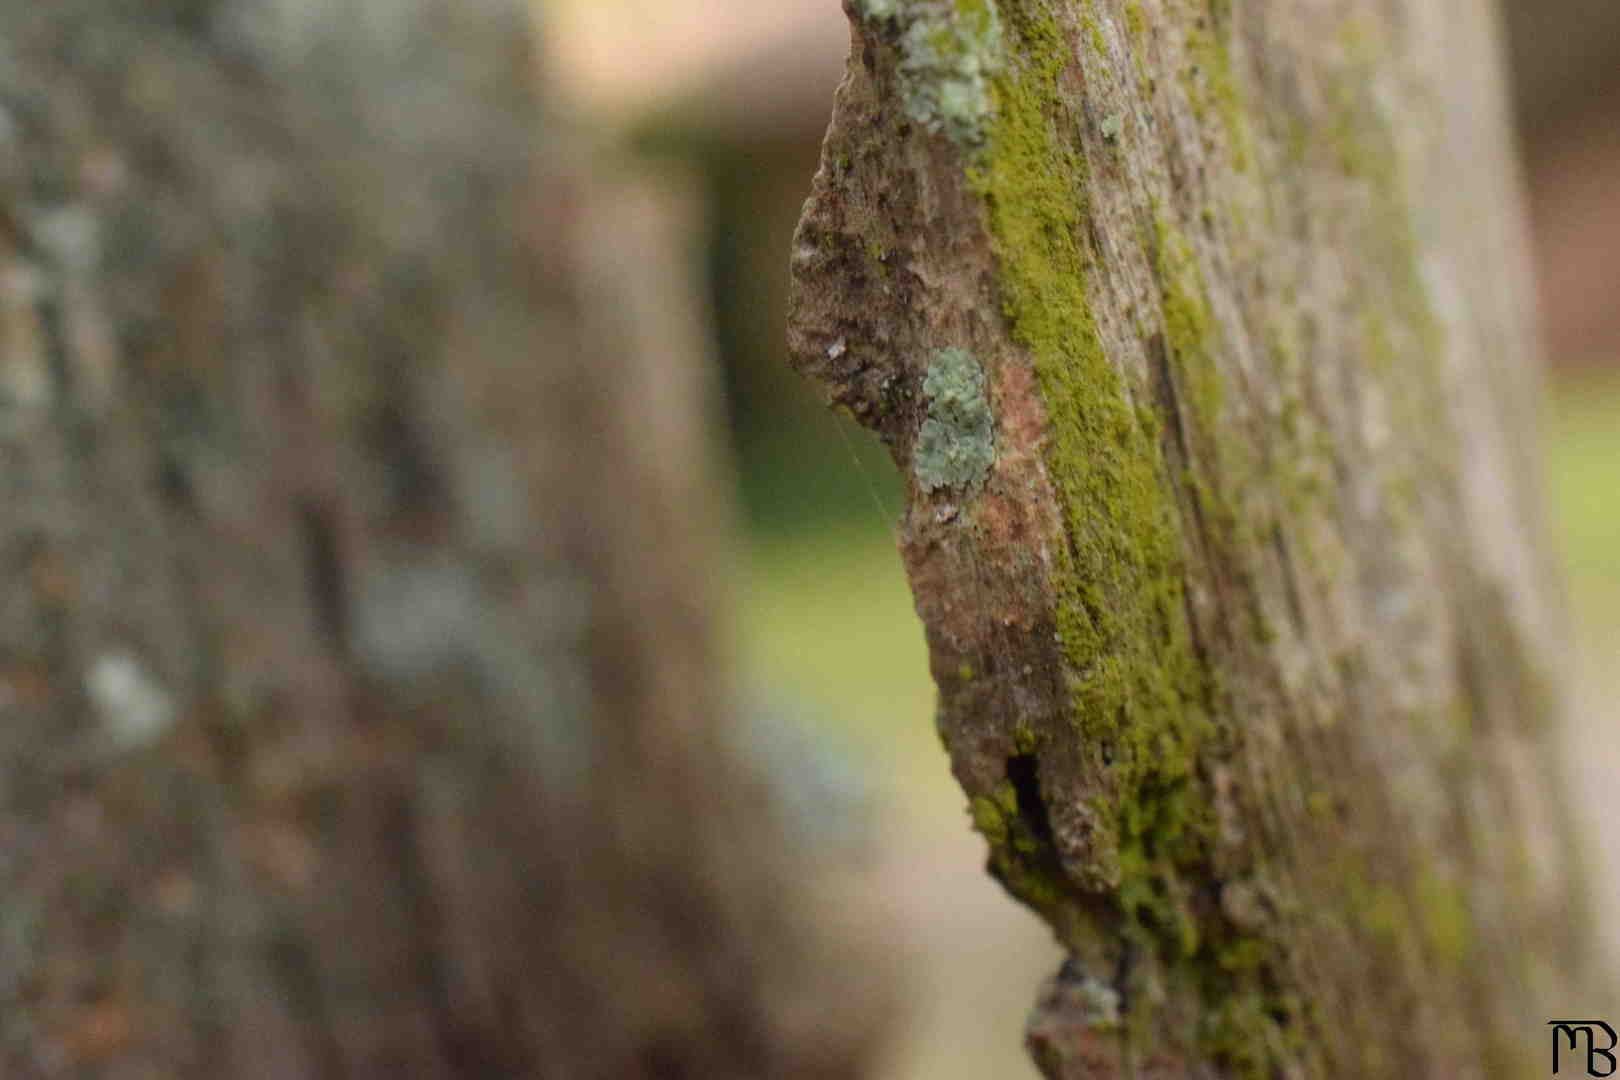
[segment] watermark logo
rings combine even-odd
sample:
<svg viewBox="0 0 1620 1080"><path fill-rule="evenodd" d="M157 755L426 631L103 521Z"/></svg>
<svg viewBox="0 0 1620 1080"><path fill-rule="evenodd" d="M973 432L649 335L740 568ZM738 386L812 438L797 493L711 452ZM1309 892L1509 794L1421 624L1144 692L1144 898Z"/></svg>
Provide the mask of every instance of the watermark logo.
<svg viewBox="0 0 1620 1080"><path fill-rule="evenodd" d="M1565 1058L1577 1057L1581 1042L1585 1043L1585 1071L1581 1075L1589 1077L1611 1077L1617 1070L1616 1045L1620 1038L1609 1024L1600 1020L1550 1020L1547 1025L1552 1028L1552 1075L1558 1075ZM1600 1034L1606 1041L1605 1045L1599 1046ZM1568 1052L1561 1058L1561 1049Z"/></svg>

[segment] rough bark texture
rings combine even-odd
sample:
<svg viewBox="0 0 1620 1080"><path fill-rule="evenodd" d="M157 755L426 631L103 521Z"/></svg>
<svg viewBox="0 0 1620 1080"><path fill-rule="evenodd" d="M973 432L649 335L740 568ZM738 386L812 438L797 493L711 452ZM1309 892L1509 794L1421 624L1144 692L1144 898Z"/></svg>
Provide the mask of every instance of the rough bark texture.
<svg viewBox="0 0 1620 1080"><path fill-rule="evenodd" d="M424 0L314 2L0 2L0 742L0 1075L108 1077L853 1076L879 1027L881 998L837 982L836 949L807 911L817 893L794 885L764 791L727 737L709 608L714 508L701 420L701 338L669 216L646 189L584 173L584 157L538 109L522 5Z"/></svg>
<svg viewBox="0 0 1620 1080"><path fill-rule="evenodd" d="M1547 1018L1608 1005L1590 978L1579 870L1554 762L1561 645L1534 475L1535 365L1521 222L1490 5L1474 0L848 0L853 51L793 258L795 363L888 442L911 485L901 540L940 691L939 727L1000 881L1048 920L1073 957L1040 997L1028 1041L1047 1076L1542 1076Z"/></svg>

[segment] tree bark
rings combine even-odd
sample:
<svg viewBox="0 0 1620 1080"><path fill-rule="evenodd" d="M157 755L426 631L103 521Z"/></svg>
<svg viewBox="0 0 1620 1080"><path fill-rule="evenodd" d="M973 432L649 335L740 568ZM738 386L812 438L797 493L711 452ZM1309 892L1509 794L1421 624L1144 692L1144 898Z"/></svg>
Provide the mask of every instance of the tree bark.
<svg viewBox="0 0 1620 1080"><path fill-rule="evenodd" d="M525 8L518 3L11 0L0 5L0 561L0 1073L7 1077L855 1076L881 1027L882 981L843 986L801 865L789 864L767 794L730 737L710 609L717 508L703 429L702 341L671 216L650 189L589 169L584 146L540 108Z"/></svg>
<svg viewBox="0 0 1620 1080"><path fill-rule="evenodd" d="M1490 5L1472 0L848 0L853 51L794 253L794 362L886 440L910 482L901 545L931 649L941 732L998 879L1048 920L1072 957L1041 995L1027 1039L1047 1077L1543 1076L1548 1018L1608 1006L1584 937L1589 915L1556 761L1563 645L1535 478L1536 367L1520 205Z"/></svg>

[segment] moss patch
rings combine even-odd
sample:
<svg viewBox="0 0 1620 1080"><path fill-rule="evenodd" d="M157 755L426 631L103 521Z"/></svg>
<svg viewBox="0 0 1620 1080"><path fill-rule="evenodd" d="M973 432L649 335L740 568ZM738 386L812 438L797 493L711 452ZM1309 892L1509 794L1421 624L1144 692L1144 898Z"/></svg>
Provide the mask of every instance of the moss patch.
<svg viewBox="0 0 1620 1080"><path fill-rule="evenodd" d="M975 827L990 844L989 872L1010 892L1039 912L1059 928L1073 920L1064 914L1068 889L1044 822L1034 819L1020 803L1015 785L1009 780L999 785L990 796L976 796L970 802L970 813Z"/></svg>
<svg viewBox="0 0 1620 1080"><path fill-rule="evenodd" d="M1124 6L1127 29L1133 41L1139 46L1144 43L1147 32L1146 16L1140 3L1135 0L1131 0Z"/></svg>
<svg viewBox="0 0 1620 1080"><path fill-rule="evenodd" d="M1083 24L1092 49L1098 58L1106 59L1108 54L1106 40L1100 25L1092 14L1088 12L1083 17Z"/></svg>
<svg viewBox="0 0 1620 1080"><path fill-rule="evenodd" d="M1231 164L1240 171L1247 170L1250 154L1250 140L1247 115L1233 71L1230 51L1218 29L1205 18L1193 26L1185 39L1189 62L1182 72L1183 87L1206 132L1224 127Z"/></svg>
<svg viewBox="0 0 1620 1080"><path fill-rule="evenodd" d="M1240 1075L1264 1076L1282 1055L1292 1012L1270 987L1276 953L1262 931L1243 931L1199 904L1195 882L1207 880L1215 809L1197 764L1217 736L1214 681L1194 649L1183 596L1184 550L1173 475L1161 448L1164 425L1109 362L1085 287L1094 255L1088 245L1087 166L1070 134L1081 127L1060 84L1076 50L1043 0L1021 0L1002 7L1007 61L991 82L996 112L982 148L969 157L968 181L983 200L998 261L1002 305L1012 336L1031 356L1048 416L1046 454L1070 542L1054 574L1056 619L1069 673L1073 720L1089 740L1107 747L1111 765L1095 782L1091 819L1098 822L1081 884L1059 873L1059 913L1104 901L1119 919L1111 929L1157 957L1162 968L1218 1006L1199 1037L1199 1053ZM1215 432L1222 388L1212 359L1215 322L1190 246L1166 225L1154 238L1163 290L1165 339L1201 427ZM992 867L1014 893L1045 912L1054 883L1040 852L1022 851L1003 800L983 800L974 813L992 844ZM1199 74L1236 111L1229 68L1211 55L1214 75ZM1139 49L1147 33L1139 7L1125 13L1133 41Z"/></svg>
<svg viewBox="0 0 1620 1080"><path fill-rule="evenodd" d="M1014 338L1030 351L1049 416L1048 462L1062 501L1070 548L1060 553L1055 616L1069 667L1073 717L1087 735L1112 747L1114 764L1095 816L1113 833L1097 836L1092 877L1113 884L1125 913L1177 954L1196 947L1197 936L1175 883L1177 865L1195 861L1208 833L1207 801L1194 795L1196 758L1212 729L1205 701L1205 676L1192 648L1183 601L1181 540L1159 445L1128 396L1126 385L1106 357L1084 289L1090 257L1086 244L1086 166L1073 144L1057 133L1078 127L1064 112L1058 80L1072 58L1072 49L1045 5L1029 0L1003 13L1010 44L1008 65L992 82L997 113L986 147L970 164L969 181L984 200L1000 265L1003 307Z"/></svg>
<svg viewBox="0 0 1620 1080"><path fill-rule="evenodd" d="M1431 870L1420 873L1417 883L1417 899L1423 933L1433 953L1446 963L1457 966L1467 963L1473 953L1474 925L1466 894L1462 887Z"/></svg>
<svg viewBox="0 0 1620 1080"><path fill-rule="evenodd" d="M1184 235L1162 215L1157 219L1154 251L1156 272L1161 286L1166 343L1181 383L1191 390L1193 411L1208 430L1218 429L1222 387L1210 355L1210 347L1214 326L1205 286L1192 250Z"/></svg>

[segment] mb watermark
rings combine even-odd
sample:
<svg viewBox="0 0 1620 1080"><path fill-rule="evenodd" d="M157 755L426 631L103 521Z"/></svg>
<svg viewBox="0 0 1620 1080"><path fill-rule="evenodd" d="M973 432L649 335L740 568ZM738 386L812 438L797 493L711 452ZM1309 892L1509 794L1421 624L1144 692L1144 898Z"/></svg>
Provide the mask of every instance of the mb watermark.
<svg viewBox="0 0 1620 1080"><path fill-rule="evenodd" d="M1617 1070L1616 1045L1620 1038L1609 1024L1600 1020L1550 1020L1547 1025L1552 1028L1552 1073L1559 1076L1562 1062L1560 1046L1567 1047L1568 1057L1578 1055L1580 1043L1585 1042L1585 1058L1583 1075L1589 1077L1611 1077ZM1606 1041L1605 1045L1599 1046L1599 1032Z"/></svg>

